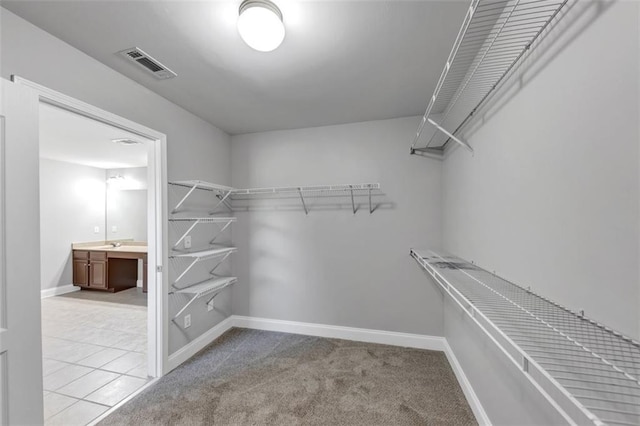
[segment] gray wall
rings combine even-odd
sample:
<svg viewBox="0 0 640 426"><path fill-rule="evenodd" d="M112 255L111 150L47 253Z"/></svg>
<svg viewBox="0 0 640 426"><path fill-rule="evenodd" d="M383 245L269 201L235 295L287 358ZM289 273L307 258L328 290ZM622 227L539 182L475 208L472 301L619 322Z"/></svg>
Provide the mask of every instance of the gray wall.
<svg viewBox="0 0 640 426"><path fill-rule="evenodd" d="M444 247L454 253L521 285L530 286L536 291L573 309L585 309L587 315L634 337L639 338L638 222L639 218L639 107L639 2L570 2L567 16L545 41L546 51L519 69L518 74L465 135L475 150L475 156L461 149L454 149L443 165L443 201ZM550 416L554 413L502 358L458 309L445 303L445 334L490 418L496 424L553 424L563 422Z"/></svg>
<svg viewBox="0 0 640 426"><path fill-rule="evenodd" d="M457 150L444 162L444 244L450 251L508 279L532 289L575 310L584 309L587 315L635 338L640 338L639 325L639 166L639 2L577 2L563 22L562 35L549 45L547 55L536 58L535 67L519 75L518 84L489 109L481 126L467 134L476 155Z"/></svg>
<svg viewBox="0 0 640 426"><path fill-rule="evenodd" d="M0 7L0 48L1 54L0 73L5 79L15 74L134 121L166 134L168 155L167 162L169 180L198 179L225 184L230 184L230 136L201 119L120 74L15 15ZM170 323L169 336L170 353L224 318L230 311L230 296L227 292L215 300L222 310L207 314L204 303L195 305L192 309L202 320L194 324L186 336Z"/></svg>
<svg viewBox="0 0 640 426"><path fill-rule="evenodd" d="M349 199L333 200L338 206L326 205L318 200L307 200L311 211L306 217L298 199L271 202L268 206L252 204L250 211L238 213L233 239L239 250L233 264L240 282L233 287L233 314L442 336L442 296L424 278L409 256L409 248L417 246L438 246L440 241L441 162L408 155L408 145L418 123L417 117L295 130L241 135L232 137L233 187L247 187L379 182L385 195L378 198L382 204L371 216L366 205L354 216Z"/></svg>
<svg viewBox="0 0 640 426"><path fill-rule="evenodd" d="M40 158L40 237L41 269L41 288L46 289L72 284L72 273L71 244L77 242L96 241L104 239L105 209L105 169ZM99 233L94 233L95 226L99 226Z"/></svg>

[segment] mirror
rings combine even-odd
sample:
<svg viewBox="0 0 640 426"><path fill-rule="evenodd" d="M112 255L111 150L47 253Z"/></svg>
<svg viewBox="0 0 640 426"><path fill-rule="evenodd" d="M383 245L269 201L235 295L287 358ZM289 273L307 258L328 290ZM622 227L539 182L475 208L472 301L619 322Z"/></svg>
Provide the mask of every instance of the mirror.
<svg viewBox="0 0 640 426"><path fill-rule="evenodd" d="M147 242L147 167L137 167L136 168L114 169L106 169L106 175L105 240L132 239L139 242Z"/></svg>

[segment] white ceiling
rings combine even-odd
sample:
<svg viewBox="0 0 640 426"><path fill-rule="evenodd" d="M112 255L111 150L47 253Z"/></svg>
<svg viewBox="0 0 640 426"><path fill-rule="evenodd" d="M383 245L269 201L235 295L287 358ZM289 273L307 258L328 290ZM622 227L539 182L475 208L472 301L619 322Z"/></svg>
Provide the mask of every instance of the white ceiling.
<svg viewBox="0 0 640 426"><path fill-rule="evenodd" d="M40 103L40 157L55 160L85 165L105 169L143 167L147 165L147 151L148 147L146 139L117 128L57 107ZM125 145L114 143L111 139L127 138L143 142L137 145Z"/></svg>
<svg viewBox="0 0 640 426"><path fill-rule="evenodd" d="M423 114L468 7L469 1L334 1L274 0L282 11L286 28L285 40L277 50L267 53L254 51L242 42L236 28L237 9L241 0L229 1L27 1L3 0L3 6L109 66L231 134L317 126ZM138 46L179 75L174 79L159 81L114 52Z"/></svg>

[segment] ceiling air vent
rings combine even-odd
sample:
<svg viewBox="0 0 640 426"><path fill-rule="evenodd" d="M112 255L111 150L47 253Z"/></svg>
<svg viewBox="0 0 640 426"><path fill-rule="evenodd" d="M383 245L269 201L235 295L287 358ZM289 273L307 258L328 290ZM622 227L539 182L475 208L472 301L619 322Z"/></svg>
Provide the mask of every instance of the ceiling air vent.
<svg viewBox="0 0 640 426"><path fill-rule="evenodd" d="M166 79L175 77L178 75L169 69L137 47L126 49L118 53L135 63L158 79Z"/></svg>

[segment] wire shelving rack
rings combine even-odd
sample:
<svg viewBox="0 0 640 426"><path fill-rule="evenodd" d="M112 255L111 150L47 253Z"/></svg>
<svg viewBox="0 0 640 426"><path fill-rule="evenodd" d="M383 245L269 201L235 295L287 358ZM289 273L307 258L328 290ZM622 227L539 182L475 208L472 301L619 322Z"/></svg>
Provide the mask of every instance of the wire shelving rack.
<svg viewBox="0 0 640 426"><path fill-rule="evenodd" d="M200 189L213 192L218 200L210 214L214 214L217 208L224 204L229 210L234 211L234 202L281 196L295 196L299 199L306 214L310 213L307 198L318 197L349 197L353 213L357 213L356 198L367 197L370 215L375 210L372 199L373 195L380 192L380 183L335 184L325 185L270 187L239 189L210 183L198 180L172 181L170 184L189 188L189 190L173 209L172 213L180 212L183 205L196 189Z"/></svg>
<svg viewBox="0 0 640 426"><path fill-rule="evenodd" d="M640 425L640 343L585 317L582 312L574 312L529 290L516 285L459 258L431 251L418 251L411 249L411 255L435 280L440 286L520 369L527 379L535 383L544 395L571 424Z"/></svg>
<svg viewBox="0 0 640 426"><path fill-rule="evenodd" d="M211 216L218 213L218 208L227 204L233 188L199 180L171 181L171 185L187 188L186 192L175 205L171 212L173 216L169 218L169 222L183 229L172 246L172 254L168 257L173 260L173 268L178 276L172 281L170 295L185 295L190 297L173 316L172 321L179 326L177 319L198 299L209 296L206 304L209 305L221 291L237 282L237 278L230 276L221 276L215 271L238 249L234 247L223 247L217 246L216 240L232 223L236 222L236 217ZM209 215L205 217L185 217L175 216L176 213L183 213L194 207L187 202L197 189L213 192L217 198L213 198L214 206L208 210ZM202 249L190 249L191 242L186 240L189 235L193 233L197 226L218 225L218 229L211 230L207 227L206 234L213 234L208 246ZM215 258L214 262L206 263L208 271L205 278L194 282L192 277L187 278L190 271L196 271L195 266ZM181 270L176 268L178 261L186 261L186 265ZM184 241L184 250L178 249ZM189 325L185 319L185 328ZM205 204L209 207L210 200ZM199 275L192 272L191 275Z"/></svg>
<svg viewBox="0 0 640 426"><path fill-rule="evenodd" d="M464 141L457 134L514 67L535 44L535 42L549 25L557 17L567 0L472 0L455 42L414 137L410 153L414 154L442 158L446 143L452 140L472 152L472 148ZM425 143L421 143L421 136L424 128L428 123L438 130ZM432 115L440 114L438 121Z"/></svg>

